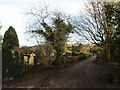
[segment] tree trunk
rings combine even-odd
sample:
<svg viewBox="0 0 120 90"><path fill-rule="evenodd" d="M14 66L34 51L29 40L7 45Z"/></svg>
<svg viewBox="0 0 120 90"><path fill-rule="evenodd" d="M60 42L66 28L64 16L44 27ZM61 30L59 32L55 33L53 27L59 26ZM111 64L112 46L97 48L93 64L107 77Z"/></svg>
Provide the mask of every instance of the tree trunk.
<svg viewBox="0 0 120 90"><path fill-rule="evenodd" d="M111 58L110 51L110 43L106 43L104 47L104 57L103 58L105 62L110 62L110 56Z"/></svg>
<svg viewBox="0 0 120 90"><path fill-rule="evenodd" d="M55 61L59 61L61 57L61 55L60 51L57 51L56 53L56 57Z"/></svg>
<svg viewBox="0 0 120 90"><path fill-rule="evenodd" d="M56 52L56 56L55 61L59 61L61 57L62 53L61 50L56 47L54 47L54 48Z"/></svg>
<svg viewBox="0 0 120 90"><path fill-rule="evenodd" d="M110 47L108 45L106 53L107 55L106 54L107 60L107 62L110 62L110 55L111 57L110 52Z"/></svg>

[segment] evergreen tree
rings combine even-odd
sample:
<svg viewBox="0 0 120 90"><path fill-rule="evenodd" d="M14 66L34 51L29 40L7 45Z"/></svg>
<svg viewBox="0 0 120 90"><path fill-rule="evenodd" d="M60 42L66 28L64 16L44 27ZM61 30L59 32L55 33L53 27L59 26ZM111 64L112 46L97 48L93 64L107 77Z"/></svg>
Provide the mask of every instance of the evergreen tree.
<svg viewBox="0 0 120 90"><path fill-rule="evenodd" d="M8 30L5 32L2 45L3 49L8 50L16 48L14 47L19 47L19 43L17 34L15 30L11 25Z"/></svg>
<svg viewBox="0 0 120 90"><path fill-rule="evenodd" d="M2 36L0 32L0 51L2 47ZM1 27L2 27L0 24L0 29L1 31Z"/></svg>
<svg viewBox="0 0 120 90"><path fill-rule="evenodd" d="M5 33L3 38L2 49L2 73L3 71L2 76L3 78L8 77L10 77L16 73L19 69L18 70L19 66L18 61L19 60L18 56L18 52L12 52L9 50L16 48L14 47L19 47L19 44L18 37L15 30L11 25L9 28Z"/></svg>

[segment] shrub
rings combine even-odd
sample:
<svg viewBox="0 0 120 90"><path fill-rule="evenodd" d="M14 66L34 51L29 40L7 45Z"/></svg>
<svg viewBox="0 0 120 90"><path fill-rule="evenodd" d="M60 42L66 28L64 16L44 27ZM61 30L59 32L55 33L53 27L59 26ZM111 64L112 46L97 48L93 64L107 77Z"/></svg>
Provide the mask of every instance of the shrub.
<svg viewBox="0 0 120 90"><path fill-rule="evenodd" d="M62 61L64 65L65 64L68 62L65 60Z"/></svg>
<svg viewBox="0 0 120 90"><path fill-rule="evenodd" d="M76 53L72 53L72 56L78 56L78 54Z"/></svg>
<svg viewBox="0 0 120 90"><path fill-rule="evenodd" d="M85 55L87 54L81 53L80 52L78 60L82 60L87 58L89 56Z"/></svg>
<svg viewBox="0 0 120 90"><path fill-rule="evenodd" d="M58 61L54 61L50 64L56 66L60 65L60 62Z"/></svg>
<svg viewBox="0 0 120 90"><path fill-rule="evenodd" d="M117 64L118 63L120 63L120 58L118 56L116 59Z"/></svg>
<svg viewBox="0 0 120 90"><path fill-rule="evenodd" d="M64 56L72 56L72 54L67 52L67 53L64 54Z"/></svg>
<svg viewBox="0 0 120 90"><path fill-rule="evenodd" d="M71 62L72 63L74 63L76 61L72 59Z"/></svg>
<svg viewBox="0 0 120 90"><path fill-rule="evenodd" d="M24 66L24 63L22 63L23 59L22 61L23 57L22 54L17 52L13 52L6 50L2 50L2 73L3 71L2 76L4 78L9 77L7 78L12 77L23 70Z"/></svg>

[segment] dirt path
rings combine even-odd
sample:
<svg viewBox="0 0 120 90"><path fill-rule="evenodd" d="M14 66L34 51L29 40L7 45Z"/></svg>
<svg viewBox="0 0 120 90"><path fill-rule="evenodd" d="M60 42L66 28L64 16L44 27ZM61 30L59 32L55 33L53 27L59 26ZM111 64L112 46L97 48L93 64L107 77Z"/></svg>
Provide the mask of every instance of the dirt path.
<svg viewBox="0 0 120 90"><path fill-rule="evenodd" d="M68 68L61 70L49 70L41 72L31 73L29 74L14 80L14 79L8 83L6 87L16 87L37 88L41 88L45 87L50 88L107 88L120 87L120 85L113 85L113 80L118 80L119 77L118 72L118 68L120 72L120 68L116 66L107 65L100 65L93 63L96 57L94 56L90 58L76 64ZM108 83L108 81L110 82L112 83Z"/></svg>

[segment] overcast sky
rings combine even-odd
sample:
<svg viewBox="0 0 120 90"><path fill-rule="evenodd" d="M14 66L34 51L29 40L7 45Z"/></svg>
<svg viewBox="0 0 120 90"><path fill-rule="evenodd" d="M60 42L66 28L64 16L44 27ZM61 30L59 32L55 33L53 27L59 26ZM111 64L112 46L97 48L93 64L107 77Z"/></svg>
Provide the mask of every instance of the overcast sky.
<svg viewBox="0 0 120 90"><path fill-rule="evenodd" d="M45 2L46 4L50 4L51 7L55 8L55 7L59 9L65 11L63 12L68 12L73 15L75 14L75 15L79 13L81 9L82 11L84 6L83 2L88 1L86 0L0 0L0 20L2 27L3 25L1 32L2 35L4 35L4 32L10 27L8 26L13 26L15 29L18 35L20 46L32 45L36 44L34 43L26 40L28 40L28 39L24 33L26 30L26 24L28 21L27 16L25 14L26 10L27 10L41 2ZM73 40L74 42L75 37L70 40Z"/></svg>

